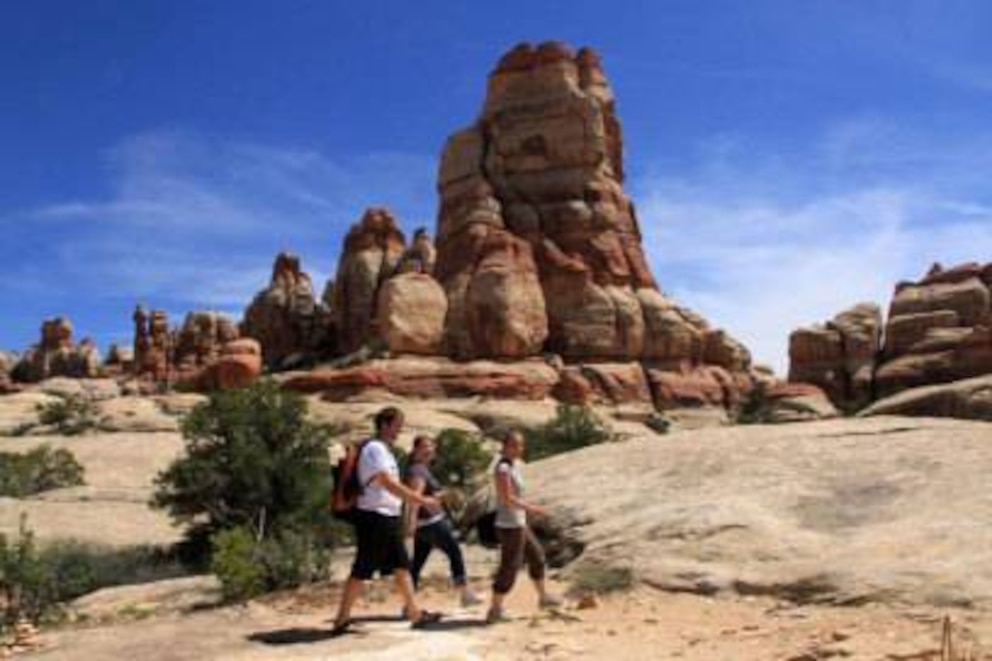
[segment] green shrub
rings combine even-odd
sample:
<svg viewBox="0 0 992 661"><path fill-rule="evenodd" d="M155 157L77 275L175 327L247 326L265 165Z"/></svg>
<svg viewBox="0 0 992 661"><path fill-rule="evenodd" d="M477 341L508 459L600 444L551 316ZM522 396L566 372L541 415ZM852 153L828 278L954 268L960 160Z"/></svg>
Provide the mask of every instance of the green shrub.
<svg viewBox="0 0 992 661"><path fill-rule="evenodd" d="M770 403L767 396L767 388L765 384L761 382L757 382L747 395L741 404L736 419L737 424L762 424L768 422L770 418Z"/></svg>
<svg viewBox="0 0 992 661"><path fill-rule="evenodd" d="M4 604L0 625L5 630L16 621L23 617L36 622L53 610L57 602L55 585L36 546L33 533L26 527L26 519L22 515L17 539L9 540L6 534L0 534L0 603Z"/></svg>
<svg viewBox="0 0 992 661"><path fill-rule="evenodd" d="M555 417L543 426L536 428L524 430L528 448L528 458L533 461L612 440L613 436L599 417L589 408L575 405L559 404Z"/></svg>
<svg viewBox="0 0 992 661"><path fill-rule="evenodd" d="M187 573L178 561L173 552L159 547L145 545L132 547L117 548L71 540L58 542L43 548L41 552L44 565L53 578L59 600L70 600L105 587L143 583L178 577Z"/></svg>
<svg viewBox="0 0 992 661"><path fill-rule="evenodd" d="M99 424L98 410L94 402L84 397L76 395L72 395L65 397L61 397L51 402L37 405L39 424L53 427L62 435L79 435L89 430L98 428Z"/></svg>
<svg viewBox="0 0 992 661"><path fill-rule="evenodd" d="M327 578L330 561L330 551L314 543L313 536L301 531L285 530L267 539L258 540L246 526L220 531L211 538L213 552L211 558L210 569L220 580L225 601L242 601L272 590L296 587L303 584Z"/></svg>
<svg viewBox="0 0 992 661"><path fill-rule="evenodd" d="M439 433L435 440L436 450L431 470L443 486L465 489L476 487L494 458L492 453L486 448L482 437L462 430L446 429Z"/></svg>
<svg viewBox="0 0 992 661"><path fill-rule="evenodd" d="M183 573L177 562L167 553L154 547L140 547L117 549L70 541L40 548L26 523L26 518L22 516L17 537L12 539L0 532L0 629L4 629L23 617L35 622L55 619L61 614L62 604L90 592L106 587L172 578Z"/></svg>
<svg viewBox="0 0 992 661"><path fill-rule="evenodd" d="M244 527L218 531L211 539L212 549L210 568L220 581L224 598L228 601L241 601L263 593L265 585L265 569L259 561L256 541L250 530Z"/></svg>
<svg viewBox="0 0 992 661"><path fill-rule="evenodd" d="M20 498L53 489L80 485L84 484L84 468L67 449L53 449L49 446L43 445L24 453L12 453L0 452L0 496Z"/></svg>
<svg viewBox="0 0 992 661"><path fill-rule="evenodd" d="M305 400L298 394L282 390L272 380L261 380L244 389L213 393L207 401L197 406L182 423L187 452L158 476L152 505L166 509L177 522L188 524L184 557L196 563L208 563L211 550L223 549L235 559L244 550L226 537L212 539L220 532L243 528L259 548L268 543L293 545L299 536L307 539L305 555L324 553L334 540L336 529L327 510L331 487L331 467L328 452L330 430L307 421ZM263 582L265 589L282 584L282 580L271 576L272 568ZM242 574L234 570L235 579Z"/></svg>

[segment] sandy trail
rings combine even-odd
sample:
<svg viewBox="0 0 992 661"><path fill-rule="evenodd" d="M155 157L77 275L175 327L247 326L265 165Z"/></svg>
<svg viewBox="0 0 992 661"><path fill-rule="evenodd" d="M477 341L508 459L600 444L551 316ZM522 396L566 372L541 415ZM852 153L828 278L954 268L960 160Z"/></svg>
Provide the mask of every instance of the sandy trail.
<svg viewBox="0 0 992 661"><path fill-rule="evenodd" d="M427 606L446 611L446 620L432 631L414 631L398 617L398 603L387 583L375 583L356 611L359 633L330 638L331 619L339 592L337 584L266 597L241 607L212 608L98 625L68 627L43 634L44 648L24 658L105 661L127 659L166 661L217 659L231 661L348 659L356 661L395 659L677 659L764 661L769 659L812 660L827 658L913 660L939 659L942 617L951 616L959 646L992 639L992 616L985 612L873 606L855 608L799 607L763 598L713 598L662 592L646 587L601 598L594 608L580 610L571 605L558 612L538 612L532 587L522 583L508 602L514 621L494 626L483 625L484 606L466 610L453 607L455 599L438 581L426 587L422 595Z"/></svg>

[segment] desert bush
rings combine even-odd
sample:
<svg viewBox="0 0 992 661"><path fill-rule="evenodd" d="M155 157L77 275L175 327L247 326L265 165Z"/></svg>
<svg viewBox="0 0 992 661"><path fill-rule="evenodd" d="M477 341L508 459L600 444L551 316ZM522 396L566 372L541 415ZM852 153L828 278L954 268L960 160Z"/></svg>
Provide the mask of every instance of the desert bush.
<svg viewBox="0 0 992 661"><path fill-rule="evenodd" d="M555 417L543 426L523 431L528 444L528 458L532 461L612 440L613 435L602 420L588 407L564 404L559 404Z"/></svg>
<svg viewBox="0 0 992 661"><path fill-rule="evenodd" d="M259 561L256 541L251 531L244 527L218 531L211 539L212 549L210 568L221 583L224 599L228 601L242 601L264 592L265 576L265 569Z"/></svg>
<svg viewBox="0 0 992 661"><path fill-rule="evenodd" d="M305 400L298 394L281 390L272 380L261 380L244 389L212 393L207 401L195 407L182 424L186 452L157 477L152 505L166 509L176 521L188 525L184 558L196 564L211 564L211 551L224 552L218 563L232 563L244 556L268 558L262 583L264 590L293 583L280 559L288 556L308 558L322 557L335 539L335 528L327 510L331 487L331 468L328 453L330 430L307 421ZM238 534L218 537L218 532L244 529L253 543L249 554ZM251 584L236 565L229 569L235 583ZM317 576L308 565L299 569L304 581Z"/></svg>
<svg viewBox="0 0 992 661"><path fill-rule="evenodd" d="M98 410L94 402L84 397L76 395L64 396L45 404L39 404L37 408L39 424L54 427L57 432L64 435L77 435L99 427L99 422Z"/></svg>
<svg viewBox="0 0 992 661"><path fill-rule="evenodd" d="M0 452L0 496L20 498L53 489L80 485L84 484L84 468L67 449L53 449L49 446L43 445L24 453L14 453Z"/></svg>
<svg viewBox="0 0 992 661"><path fill-rule="evenodd" d="M326 578L330 563L330 553L326 547L319 547L306 531L284 530L267 539L258 540L248 527L239 527L217 532L211 539L213 552L211 556L210 567L221 583L224 597L226 601L242 601L269 591L294 587Z"/></svg>
<svg viewBox="0 0 992 661"><path fill-rule="evenodd" d="M26 518L22 516L16 539L0 532L0 628L4 629L23 617L35 622L57 619L64 603L90 592L106 587L172 578L183 574L182 568L168 552L158 548L145 546L119 549L71 541L41 547L37 544L33 533L27 526Z"/></svg>

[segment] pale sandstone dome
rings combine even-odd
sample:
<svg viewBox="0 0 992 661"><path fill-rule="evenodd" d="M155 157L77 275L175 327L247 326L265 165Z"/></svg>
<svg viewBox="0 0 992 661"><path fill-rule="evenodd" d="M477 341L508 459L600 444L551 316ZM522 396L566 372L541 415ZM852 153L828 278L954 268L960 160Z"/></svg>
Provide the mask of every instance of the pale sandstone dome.
<svg viewBox="0 0 992 661"><path fill-rule="evenodd" d="M992 427L986 422L878 417L780 426L741 426L670 434L662 440L645 437L559 455L529 467L528 488L572 525L572 533L586 546L576 565L597 563L630 568L638 578L664 589L702 593L731 592L772 595L796 601L855 605L871 601L941 606L964 605L986 609L992 605L992 529L980 522L992 521L992 505L985 486L992 466Z"/></svg>

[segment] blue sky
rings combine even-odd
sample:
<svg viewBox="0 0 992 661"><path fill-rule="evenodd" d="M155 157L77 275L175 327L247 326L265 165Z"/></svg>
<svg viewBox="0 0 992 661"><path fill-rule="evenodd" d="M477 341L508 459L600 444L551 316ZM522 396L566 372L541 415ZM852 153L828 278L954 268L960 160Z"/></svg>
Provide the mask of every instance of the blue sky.
<svg viewBox="0 0 992 661"><path fill-rule="evenodd" d="M625 132L629 191L639 206L647 252L663 289L745 340L761 361L783 368L788 332L797 325L819 321L862 299L886 304L896 280L917 277L934 261L992 260L992 58L991 3L945 1L535 2L396 2L14 0L0 8L0 224L4 239L0 300L0 347L22 349L36 340L41 319L62 313L99 342L129 341L129 314L137 300L174 314L207 307L239 313L266 281L274 253L290 248L321 284L333 269L343 234L368 205L389 205L408 228L435 223L435 164L445 137L477 117L487 75L500 54L519 41L555 38L598 49L616 92Z"/></svg>

